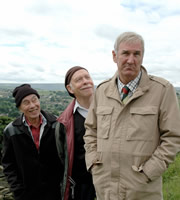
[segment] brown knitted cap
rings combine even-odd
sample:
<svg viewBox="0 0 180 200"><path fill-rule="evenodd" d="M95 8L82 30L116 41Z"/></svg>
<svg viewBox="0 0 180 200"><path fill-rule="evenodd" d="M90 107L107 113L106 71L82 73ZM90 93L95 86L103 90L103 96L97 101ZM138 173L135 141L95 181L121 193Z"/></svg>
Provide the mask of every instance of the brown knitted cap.
<svg viewBox="0 0 180 200"><path fill-rule="evenodd" d="M35 94L39 99L40 97L38 93L35 89L31 88L31 85L27 84L23 84L17 87L13 90L13 96L15 99L16 107L19 107L23 98L31 94Z"/></svg>
<svg viewBox="0 0 180 200"><path fill-rule="evenodd" d="M65 87L68 92L70 96L75 98L75 96L71 93L70 93L66 87L66 86L70 84L71 79L74 73L79 70L83 69L87 71L88 71L88 70L82 67L78 66L73 66L75 67L70 68L67 72L65 76Z"/></svg>

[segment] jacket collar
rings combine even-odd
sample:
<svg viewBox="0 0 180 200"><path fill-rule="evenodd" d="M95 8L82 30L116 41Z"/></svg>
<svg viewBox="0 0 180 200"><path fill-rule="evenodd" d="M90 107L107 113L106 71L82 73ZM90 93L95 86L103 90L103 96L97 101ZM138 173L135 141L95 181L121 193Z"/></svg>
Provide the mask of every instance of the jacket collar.
<svg viewBox="0 0 180 200"><path fill-rule="evenodd" d="M120 101L120 97L118 89L117 84L118 71L117 71L110 81L110 85L109 83L106 89L105 88L105 92L107 96L107 97L112 98L113 98L118 101Z"/></svg>
<svg viewBox="0 0 180 200"><path fill-rule="evenodd" d="M48 124L49 122L50 124L56 122L56 117L53 115L46 112L42 110L41 111L41 112L46 119ZM23 114L21 114L18 118L14 120L13 125L17 126L21 126L23 123Z"/></svg>
<svg viewBox="0 0 180 200"><path fill-rule="evenodd" d="M141 66L142 74L139 84L139 87L138 85L137 89L135 93L142 93L143 94L149 90L150 86L150 80L146 70L143 66Z"/></svg>
<svg viewBox="0 0 180 200"><path fill-rule="evenodd" d="M150 82L149 77L146 70L143 66L141 66L142 74L139 84L135 92L132 97L129 98L129 100L136 98L143 95L143 94L149 90L149 88ZM120 101L120 97L118 89L117 84L118 71L117 71L110 81L110 85L109 83L106 89L105 88L105 92L107 96L107 97L112 98L113 98L118 101Z"/></svg>
<svg viewBox="0 0 180 200"><path fill-rule="evenodd" d="M64 111L59 117L57 120L58 122L62 123L66 126L70 121L70 119L73 115L73 111L75 104L75 99L73 99L73 100Z"/></svg>

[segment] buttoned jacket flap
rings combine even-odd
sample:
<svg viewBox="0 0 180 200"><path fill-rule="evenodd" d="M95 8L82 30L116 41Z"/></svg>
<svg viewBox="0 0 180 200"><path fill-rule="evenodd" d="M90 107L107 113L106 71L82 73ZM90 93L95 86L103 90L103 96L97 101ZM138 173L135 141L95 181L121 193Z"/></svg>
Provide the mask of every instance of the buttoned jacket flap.
<svg viewBox="0 0 180 200"><path fill-rule="evenodd" d="M146 106L144 107L131 107L130 109L130 113L133 114L146 115L157 114L158 110L156 106Z"/></svg>
<svg viewBox="0 0 180 200"><path fill-rule="evenodd" d="M96 114L99 115L108 115L112 113L113 109L113 107L102 106L98 106L100 107L97 107L97 111Z"/></svg>

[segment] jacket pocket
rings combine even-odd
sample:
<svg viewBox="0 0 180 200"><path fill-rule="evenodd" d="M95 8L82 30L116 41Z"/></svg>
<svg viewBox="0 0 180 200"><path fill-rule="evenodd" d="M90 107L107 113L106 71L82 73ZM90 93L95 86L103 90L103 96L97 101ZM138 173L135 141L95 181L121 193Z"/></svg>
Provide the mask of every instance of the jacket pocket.
<svg viewBox="0 0 180 200"><path fill-rule="evenodd" d="M137 140L148 141L152 141L153 137L153 135L156 131L158 124L158 108L155 106L146 106L144 107L132 107L130 110L130 116L129 120L127 133L126 138L126 140Z"/></svg>
<svg viewBox="0 0 180 200"><path fill-rule="evenodd" d="M157 114L157 107L155 106L148 106L144 107L133 107L130 109L130 113L132 114L147 115L152 115Z"/></svg>
<svg viewBox="0 0 180 200"><path fill-rule="evenodd" d="M112 111L113 113L113 107L102 106L98 106L100 107L97 107L97 113L96 111L97 117L97 133L98 133L97 137L100 138L104 138L104 139L109 137L109 133L111 121Z"/></svg>

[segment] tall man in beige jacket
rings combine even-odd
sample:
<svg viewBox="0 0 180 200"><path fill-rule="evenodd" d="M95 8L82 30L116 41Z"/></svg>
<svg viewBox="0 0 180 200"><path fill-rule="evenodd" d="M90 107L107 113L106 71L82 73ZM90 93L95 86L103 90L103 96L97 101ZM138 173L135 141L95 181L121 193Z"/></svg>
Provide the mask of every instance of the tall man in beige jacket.
<svg viewBox="0 0 180 200"><path fill-rule="evenodd" d="M158 77L148 75L146 70L142 65L144 53L144 42L141 36L133 32L124 32L116 40L112 53L114 62L117 64L118 70L112 78L100 84L96 90L94 99L89 110L88 116L86 120L86 133L84 137L85 143L87 168L92 174L98 200L163 200L162 189L162 174L167 169L169 164L173 161L176 154L180 149L180 115L179 108L175 91L172 85L168 81Z"/></svg>

